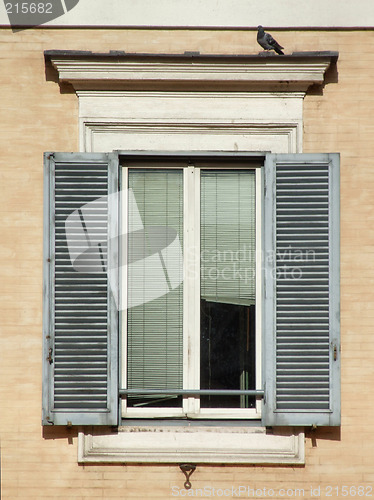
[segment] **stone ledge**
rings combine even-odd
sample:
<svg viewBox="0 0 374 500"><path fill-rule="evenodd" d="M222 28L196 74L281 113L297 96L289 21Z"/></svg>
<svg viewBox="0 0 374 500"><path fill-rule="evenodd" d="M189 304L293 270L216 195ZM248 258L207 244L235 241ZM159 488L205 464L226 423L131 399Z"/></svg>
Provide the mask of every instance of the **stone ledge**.
<svg viewBox="0 0 374 500"><path fill-rule="evenodd" d="M97 434L100 431L80 432L78 440L78 463L180 463L185 462L206 463L265 464L304 464L305 459L304 440L304 433L297 429L274 431L274 434L267 434L266 429L262 427L217 427L195 426L191 427L157 426L139 426L120 427L118 433L104 434Z"/></svg>
<svg viewBox="0 0 374 500"><path fill-rule="evenodd" d="M330 51L322 52L299 52L283 56L265 53L254 55L210 55L197 53L171 54L133 54L117 51L106 53L96 53L80 51L45 51L45 60L58 71L59 81L71 84L75 90L102 89L168 89L172 88L215 90L229 88L233 90L250 89L284 91L305 91L312 85L322 85L327 69L337 61L338 53Z"/></svg>

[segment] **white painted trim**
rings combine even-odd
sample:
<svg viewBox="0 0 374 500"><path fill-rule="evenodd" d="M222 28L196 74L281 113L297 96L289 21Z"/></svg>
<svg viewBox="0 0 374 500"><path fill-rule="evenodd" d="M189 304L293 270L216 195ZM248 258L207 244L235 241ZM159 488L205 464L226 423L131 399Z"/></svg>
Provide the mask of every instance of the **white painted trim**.
<svg viewBox="0 0 374 500"><path fill-rule="evenodd" d="M131 419L138 419L142 420L147 419L168 418L185 418L185 413L183 408L173 407L168 408L166 407L155 408L137 407L128 407L126 403L126 398L122 398L121 402L122 408L122 418Z"/></svg>
<svg viewBox="0 0 374 500"><path fill-rule="evenodd" d="M256 226L256 298L255 300L257 313L255 319L255 338L256 360L256 390L260 390L263 388L262 371L262 298L262 265L263 267L262 257L263 253L262 248L262 220L263 214L262 199L262 169L257 167L256 172ZM256 411L259 416L261 415L262 400L257 397L256 404Z"/></svg>
<svg viewBox="0 0 374 500"><path fill-rule="evenodd" d="M252 151L265 151L271 141L273 149L276 138L283 144L282 150L277 152L302 151L302 124L300 119L292 123L285 122L281 123L275 121L271 124L267 123L244 122L238 123L218 122L192 122L186 123L175 121L166 121L162 123L148 122L107 122L101 121L96 123L91 121L81 121L81 141L84 150L88 152L95 151L127 149L133 137L137 137L137 143L135 149L145 149L147 144L152 140L154 150L157 150L156 141L160 144L159 149L171 151L177 149L168 138L176 135L181 136L181 140L188 138L195 140L194 147L189 149L199 150L204 148L204 136L226 137L230 145L227 149L231 150L240 149L239 143L244 141L251 144ZM186 150L188 141L184 141L186 145L181 145L180 149ZM217 151L222 145L222 141L217 140ZM105 136L105 146L100 145ZM214 151L214 146L209 149Z"/></svg>
<svg viewBox="0 0 374 500"><path fill-rule="evenodd" d="M235 89L240 84L252 85L257 84L267 84L272 86L275 91L282 83L286 86L283 90L287 91L291 83L294 90L305 92L311 84L322 84L324 80L324 75L331 62L331 57L302 57L260 57L244 58L238 61L234 58L194 58L183 60L170 57L155 61L147 55L145 58L140 54L134 58L106 58L104 54L101 59L82 56L78 58L63 57L56 55L51 55L51 63L58 72L60 81L69 83L77 90L92 88L96 83L102 87L105 81L105 90L109 89L114 85L122 85L125 89L130 83L142 88L146 82L148 86L153 85L156 90L163 84L183 84L184 87L203 82L205 88L209 91L209 86L214 83L231 84Z"/></svg>
<svg viewBox="0 0 374 500"><path fill-rule="evenodd" d="M190 341L188 334L190 321L189 320L191 310L193 310L193 304L191 304L190 289L188 285L189 281L190 281L189 274L191 264L190 259L190 254L184 250L183 271L183 389L188 389L190 384L188 377L191 370L190 369L189 345ZM190 200L191 192L189 188L189 168L187 167L183 169L183 220L184 224L183 229L183 246L189 248L191 244L190 221L189 213L191 213L190 206L193 208L193 201ZM188 413L191 402L190 398L183 397L183 401L182 405L184 414Z"/></svg>
<svg viewBox="0 0 374 500"><path fill-rule="evenodd" d="M302 152L302 114L304 93L300 92L273 93L269 92L256 93L248 92L155 92L151 91L135 92L79 91L80 141L83 150L90 151L126 150L130 149L195 150L242 150L262 151L271 149L278 152Z"/></svg>
<svg viewBox="0 0 374 500"><path fill-rule="evenodd" d="M113 98L139 97L160 98L168 97L177 99L182 98L186 99L191 98L206 97L207 95L212 98L222 99L222 97L236 99L240 98L251 99L258 99L262 98L267 99L278 99L282 97L289 98L297 98L304 97L305 93L301 91L300 92L282 91L275 91L270 93L253 91L232 92L228 91L205 92L193 91L158 91L154 90L150 91L128 90L112 90L108 89L98 90L89 90L77 89L76 93L79 98L100 98L104 99Z"/></svg>
<svg viewBox="0 0 374 500"><path fill-rule="evenodd" d="M191 212L190 225L189 229L192 237L191 246L187 251L192 249L193 261L193 276L190 277L189 284L192 303L191 316L189 318L188 339L188 343L190 371L188 382L189 388L193 388L200 387L200 170L192 165L188 169L190 175L189 184L193 206ZM200 398L188 398L189 403L188 406L187 416L193 418L199 414L200 408Z"/></svg>
<svg viewBox="0 0 374 500"><path fill-rule="evenodd" d="M286 429L274 434L267 434L266 429L261 427L225 427L183 426L178 427L163 425L162 426L126 427L120 428L118 433L103 435L87 432L80 432L78 438L78 462L83 463L177 463L189 462L198 463L267 464L303 464L305 460L304 433L298 429Z"/></svg>
<svg viewBox="0 0 374 500"><path fill-rule="evenodd" d="M120 341L119 360L118 364L120 370L119 379L121 382L121 387L127 387L127 356L123 354L127 352L127 325L128 317L127 313L128 293L128 275L127 271L128 253L127 241L128 227L128 168L121 165L121 185L120 208L121 212L120 231L121 235L126 234L125 245L123 239L121 240L120 273L120 295L121 299L120 308L120 320L121 330ZM122 416L126 416L127 406L127 399L122 399L120 411ZM123 228L124 224L126 229Z"/></svg>

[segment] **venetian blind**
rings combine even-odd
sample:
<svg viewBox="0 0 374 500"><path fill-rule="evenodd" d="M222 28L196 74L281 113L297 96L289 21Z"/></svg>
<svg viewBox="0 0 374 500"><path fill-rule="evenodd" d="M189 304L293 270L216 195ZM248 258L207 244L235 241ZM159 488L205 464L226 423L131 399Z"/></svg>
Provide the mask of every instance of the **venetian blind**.
<svg viewBox="0 0 374 500"><path fill-rule="evenodd" d="M183 289L182 284L183 262L181 249L183 234L183 171L175 169L162 170L148 169L129 169L128 260L128 295L129 299L128 320L128 389L153 389L182 388L183 304Z"/></svg>
<svg viewBox="0 0 374 500"><path fill-rule="evenodd" d="M216 170L202 170L201 175L201 297L207 301L234 304L251 305L255 303L255 170L220 171Z"/></svg>

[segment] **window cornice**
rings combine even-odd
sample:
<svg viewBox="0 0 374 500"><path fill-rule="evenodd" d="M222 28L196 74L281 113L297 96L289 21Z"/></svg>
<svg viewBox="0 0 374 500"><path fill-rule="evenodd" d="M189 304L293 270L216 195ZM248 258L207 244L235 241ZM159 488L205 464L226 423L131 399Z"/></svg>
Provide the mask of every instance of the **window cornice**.
<svg viewBox="0 0 374 500"><path fill-rule="evenodd" d="M137 54L113 51L106 53L49 50L45 52L45 60L57 70L59 81L71 84L75 90L142 90L200 90L225 90L297 91L306 92L311 85L324 85L326 71L338 60L338 53L333 51L317 52L296 52L290 55L281 56L270 54L248 55L207 55L198 53L170 54Z"/></svg>

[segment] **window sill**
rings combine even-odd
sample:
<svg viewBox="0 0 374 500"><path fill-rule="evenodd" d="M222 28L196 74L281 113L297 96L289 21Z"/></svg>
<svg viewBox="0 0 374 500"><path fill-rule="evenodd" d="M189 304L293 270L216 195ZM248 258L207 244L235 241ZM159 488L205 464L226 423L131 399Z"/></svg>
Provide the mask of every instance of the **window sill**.
<svg viewBox="0 0 374 500"><path fill-rule="evenodd" d="M217 427L197 426L136 426L120 427L117 433L104 434L97 430L92 430L79 433L78 442L78 463L180 463L185 462L206 463L265 464L304 464L304 433L298 429L276 429L273 434L269 434L264 427L224 426Z"/></svg>

